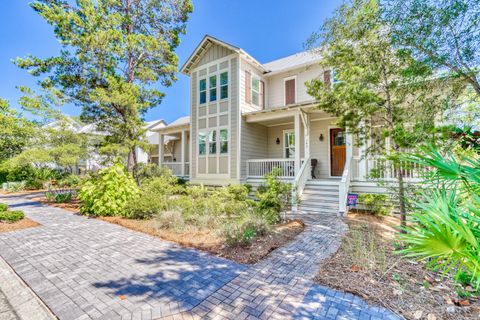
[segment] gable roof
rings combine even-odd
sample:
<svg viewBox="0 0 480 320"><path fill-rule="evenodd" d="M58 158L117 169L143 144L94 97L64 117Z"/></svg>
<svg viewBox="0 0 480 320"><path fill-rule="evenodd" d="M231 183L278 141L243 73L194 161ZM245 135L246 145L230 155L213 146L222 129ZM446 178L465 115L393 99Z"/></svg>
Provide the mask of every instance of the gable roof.
<svg viewBox="0 0 480 320"><path fill-rule="evenodd" d="M256 66L261 70L265 72L268 71L263 67L264 66L242 49L238 47L216 38L207 34L202 40L181 68L180 72L188 75L193 67L201 58L205 52L209 49L212 44L217 44L225 47L245 57L248 61L252 63Z"/></svg>
<svg viewBox="0 0 480 320"><path fill-rule="evenodd" d="M312 51L306 51L298 53L280 59L269 62L264 64L264 66L269 72L265 75L270 75L279 73L287 71L293 69L312 64L317 63L321 60L321 56L318 52Z"/></svg>
<svg viewBox="0 0 480 320"><path fill-rule="evenodd" d="M153 130L164 127L168 124L162 119L156 119L158 120L147 121L145 122L144 129L146 129L150 131Z"/></svg>

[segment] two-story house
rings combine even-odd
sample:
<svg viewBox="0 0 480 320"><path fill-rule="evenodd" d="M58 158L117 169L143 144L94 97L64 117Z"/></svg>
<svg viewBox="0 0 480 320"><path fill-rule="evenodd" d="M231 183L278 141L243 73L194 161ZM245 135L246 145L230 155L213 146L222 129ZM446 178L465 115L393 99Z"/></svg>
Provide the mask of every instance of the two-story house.
<svg viewBox="0 0 480 320"><path fill-rule="evenodd" d="M160 145L166 146L159 149L160 164L170 167L176 175L187 176L193 184L220 185L244 183L255 185L261 182L262 177L276 167L281 168L281 178L292 182L298 194L302 196L301 207L312 211L333 212L344 212L348 190L366 191L377 186L366 180L366 174L373 163L362 157L362 150L353 146L352 137L342 129L335 126L335 118L317 109L314 100L307 93L305 82L314 79L320 79L328 83L332 81L331 70L323 70L319 65L320 56L311 52L304 52L266 63L261 63L240 48L207 35L203 39L180 70L190 77L190 116L182 118L158 130Z"/></svg>

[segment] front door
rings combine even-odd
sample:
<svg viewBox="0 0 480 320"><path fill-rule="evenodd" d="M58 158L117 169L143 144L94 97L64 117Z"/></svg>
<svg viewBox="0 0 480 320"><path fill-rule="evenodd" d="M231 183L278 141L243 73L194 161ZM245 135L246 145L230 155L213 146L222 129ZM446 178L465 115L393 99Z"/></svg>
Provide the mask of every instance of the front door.
<svg viewBox="0 0 480 320"><path fill-rule="evenodd" d="M346 137L344 129L339 128L330 129L330 155L331 161L330 165L331 171L331 176L342 176L346 159Z"/></svg>

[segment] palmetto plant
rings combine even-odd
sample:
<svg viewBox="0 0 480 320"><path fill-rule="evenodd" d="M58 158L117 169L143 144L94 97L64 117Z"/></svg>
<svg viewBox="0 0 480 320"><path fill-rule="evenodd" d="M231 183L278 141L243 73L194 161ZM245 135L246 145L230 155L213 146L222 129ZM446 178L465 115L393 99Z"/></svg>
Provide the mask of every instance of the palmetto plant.
<svg viewBox="0 0 480 320"><path fill-rule="evenodd" d="M423 194L422 200L416 203L417 210L410 217L410 222L406 229L406 233L398 235L407 246L402 252L408 256L432 261L445 272L467 272L480 284L480 160L464 157L444 156L432 148L424 149L424 153L408 156L407 160L430 168L426 180L430 186Z"/></svg>

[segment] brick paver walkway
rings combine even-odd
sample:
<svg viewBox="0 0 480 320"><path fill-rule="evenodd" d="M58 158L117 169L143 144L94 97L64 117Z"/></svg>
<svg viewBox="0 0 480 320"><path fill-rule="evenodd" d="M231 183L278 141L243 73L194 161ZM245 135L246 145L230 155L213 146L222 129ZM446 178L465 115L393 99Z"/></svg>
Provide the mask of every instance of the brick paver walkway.
<svg viewBox="0 0 480 320"><path fill-rule="evenodd" d="M318 263L337 249L346 226L335 216L302 216L307 224L306 230L288 245L275 251L265 260L252 266L245 266L123 228L119 226L73 214L61 209L44 206L22 197L0 196L0 201L22 210L32 219L40 223L40 227L14 232L0 234L0 254L58 317L62 320L101 319L158 319L162 318L183 319L195 318L202 319L373 319L398 319L387 310L368 305L356 297L316 285L312 280L318 269Z"/></svg>

